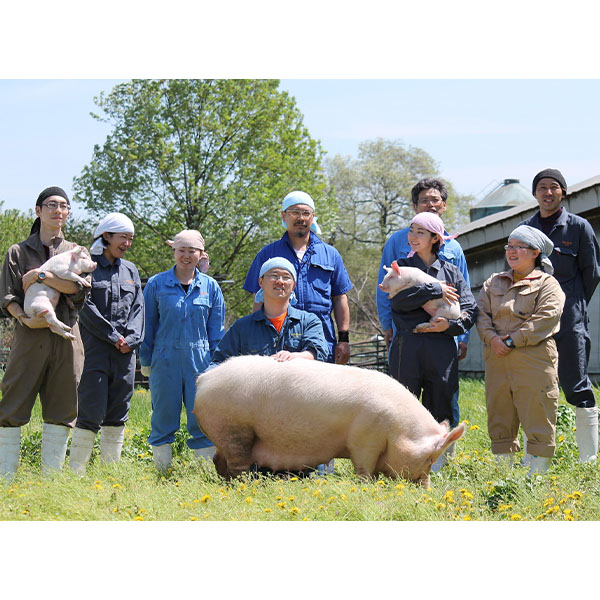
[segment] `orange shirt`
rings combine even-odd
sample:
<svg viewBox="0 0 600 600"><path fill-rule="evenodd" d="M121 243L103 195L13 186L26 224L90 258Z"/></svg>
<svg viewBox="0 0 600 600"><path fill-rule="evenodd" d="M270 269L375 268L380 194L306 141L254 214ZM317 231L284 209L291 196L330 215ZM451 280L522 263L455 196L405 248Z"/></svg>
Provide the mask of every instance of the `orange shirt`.
<svg viewBox="0 0 600 600"><path fill-rule="evenodd" d="M278 333L280 333L286 317L287 315L287 310L285 313L278 317L274 318L269 318L269 321L273 324L276 329Z"/></svg>

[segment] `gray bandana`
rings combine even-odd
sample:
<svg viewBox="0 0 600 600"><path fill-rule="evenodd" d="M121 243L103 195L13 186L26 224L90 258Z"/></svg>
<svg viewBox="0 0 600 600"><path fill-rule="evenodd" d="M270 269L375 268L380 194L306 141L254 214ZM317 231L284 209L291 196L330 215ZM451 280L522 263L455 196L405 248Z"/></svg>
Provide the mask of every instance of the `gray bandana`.
<svg viewBox="0 0 600 600"><path fill-rule="evenodd" d="M509 234L509 239L516 239L526 244L532 248L540 251L542 268L546 273L553 274L554 270L551 262L548 257L554 249L554 244L541 230L525 225L520 225Z"/></svg>

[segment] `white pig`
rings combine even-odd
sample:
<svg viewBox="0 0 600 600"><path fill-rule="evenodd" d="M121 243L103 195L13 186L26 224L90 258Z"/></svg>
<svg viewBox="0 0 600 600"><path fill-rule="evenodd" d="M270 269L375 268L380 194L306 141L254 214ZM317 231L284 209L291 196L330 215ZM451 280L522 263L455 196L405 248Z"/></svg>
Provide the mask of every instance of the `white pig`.
<svg viewBox="0 0 600 600"><path fill-rule="evenodd" d="M271 357L255 356L242 356L231 358L198 377L194 411L199 426L216 447L214 461L218 473L227 478L238 476L255 465L278 471L297 471L327 463L333 458L350 458L358 476L371 477L380 473L391 478L401 476L429 488L429 472L432 465L443 452L465 432L464 422L450 432L447 423L439 424L415 397L405 387L389 376L376 371L315 361L297 360L278 362Z"/></svg>
<svg viewBox="0 0 600 600"><path fill-rule="evenodd" d="M402 290L414 286L434 282L440 283L440 281L416 267L402 266L398 266L397 261L393 261L390 268L384 265L386 272L384 279L379 285L380 289L388 294L390 299ZM421 307L433 318L438 317L443 317L454 320L458 319L460 315L460 305L457 300L449 304L442 298L426 301ZM430 323L420 323L415 329L427 328Z"/></svg>
<svg viewBox="0 0 600 600"><path fill-rule="evenodd" d="M56 317L55 310L61 293L49 286L35 281L26 291L24 301L24 311L29 317L42 316L48 323L51 331L67 339L74 340L75 336L70 333L71 328ZM95 269L96 265L87 254L82 247L76 246L71 250L57 254L41 265L40 269L45 272L50 272L62 279L78 282L85 287L91 287L87 280L81 277L81 273L89 273Z"/></svg>

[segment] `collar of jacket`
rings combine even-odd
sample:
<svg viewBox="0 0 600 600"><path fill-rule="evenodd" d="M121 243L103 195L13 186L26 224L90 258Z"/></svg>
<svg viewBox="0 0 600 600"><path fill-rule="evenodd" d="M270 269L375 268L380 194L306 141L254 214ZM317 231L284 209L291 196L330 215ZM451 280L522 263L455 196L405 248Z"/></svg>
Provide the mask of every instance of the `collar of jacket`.
<svg viewBox="0 0 600 600"><path fill-rule="evenodd" d="M536 267L534 269L528 276L524 277L517 282L514 282L513 275L513 270L511 269L507 271L503 272L499 274L501 277L505 277L511 280L513 283L518 284L522 282L526 283L530 281L534 281L539 279L545 275L544 271Z"/></svg>
<svg viewBox="0 0 600 600"><path fill-rule="evenodd" d="M291 319L298 321L300 320L300 310L290 305L287 310L287 316ZM264 313L262 305L261 308L254 313L252 313L254 320L258 321L260 320L265 321L268 319Z"/></svg>
<svg viewBox="0 0 600 600"><path fill-rule="evenodd" d="M120 258L116 258L114 263L111 263L105 256L103 252L102 254L98 255L94 255L93 259L94 258L95 258L97 263L98 263L103 267L119 267L121 263L121 259Z"/></svg>
<svg viewBox="0 0 600 600"><path fill-rule="evenodd" d="M175 287L180 284L180 283L175 274L175 265L168 271L169 275L164 284L172 287ZM199 285L200 280L203 275L196 267L195 272L195 276L190 286L190 290Z"/></svg>

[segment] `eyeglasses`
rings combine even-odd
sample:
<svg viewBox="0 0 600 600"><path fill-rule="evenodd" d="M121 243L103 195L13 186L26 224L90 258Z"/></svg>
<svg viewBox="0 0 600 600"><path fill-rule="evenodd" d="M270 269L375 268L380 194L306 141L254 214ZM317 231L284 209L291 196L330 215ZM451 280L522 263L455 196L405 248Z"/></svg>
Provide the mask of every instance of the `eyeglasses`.
<svg viewBox="0 0 600 600"><path fill-rule="evenodd" d="M42 206L45 206L51 210L56 210L57 208L64 212L68 212L70 209L70 205L67 203L61 203L54 201L50 201L46 203L42 203Z"/></svg>
<svg viewBox="0 0 600 600"><path fill-rule="evenodd" d="M533 249L527 246L519 246L505 245L504 247L505 251L514 251L512 250L519 251L526 250Z"/></svg>
<svg viewBox="0 0 600 600"><path fill-rule="evenodd" d="M274 283L278 281L280 279L285 283L289 283L293 281L293 277L288 275L287 275L270 274L266 276L268 280Z"/></svg>
<svg viewBox="0 0 600 600"><path fill-rule="evenodd" d="M314 214L312 211L306 210L302 211L297 209L289 209L285 211L285 212L296 218L300 217L300 216L306 219L310 218Z"/></svg>

